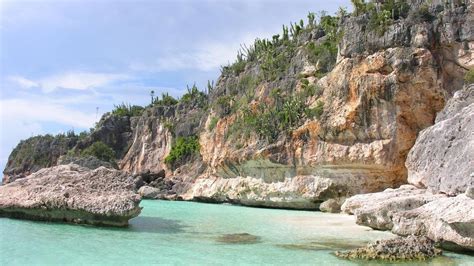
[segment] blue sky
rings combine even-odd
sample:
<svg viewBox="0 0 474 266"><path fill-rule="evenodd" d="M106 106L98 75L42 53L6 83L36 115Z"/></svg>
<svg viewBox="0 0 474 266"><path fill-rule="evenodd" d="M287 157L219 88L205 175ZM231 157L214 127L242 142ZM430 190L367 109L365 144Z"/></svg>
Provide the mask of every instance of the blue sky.
<svg viewBox="0 0 474 266"><path fill-rule="evenodd" d="M256 38L268 37L281 32L281 25L304 18L308 12L324 10L333 13L341 6L350 7L349 1L283 0L179 0L175 1L129 0L36 1L30 0L0 0L0 120L0 168L4 168L11 149L21 140L33 135L49 133L54 134L72 129L78 132L92 127L102 113L110 111L114 105L123 102L144 105L150 101L149 91L154 90L158 95L165 91L177 97L183 94L187 84L195 83L202 87L210 80L216 80L219 74L219 67L233 61L241 44L250 44ZM100 112L96 116L97 106Z"/></svg>

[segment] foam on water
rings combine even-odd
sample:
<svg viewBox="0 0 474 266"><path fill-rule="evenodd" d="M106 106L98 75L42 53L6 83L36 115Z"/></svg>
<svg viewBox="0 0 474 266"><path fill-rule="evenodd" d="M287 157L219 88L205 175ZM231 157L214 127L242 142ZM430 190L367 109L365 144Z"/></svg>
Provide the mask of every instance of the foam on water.
<svg viewBox="0 0 474 266"><path fill-rule="evenodd" d="M142 201L143 210L140 216L131 220L129 228L102 228L64 224L25 221L2 218L0 222L0 265L50 264L99 265L173 264L186 265L192 264L221 265L275 264L346 265L367 264L360 262L352 262L336 258L333 254L334 250L360 246L370 241L394 236L389 233L377 231L355 225L354 217L316 212L250 208L236 206L207 204L186 202L152 201ZM471 265L472 257L447 252L447 256L422 263L429 265ZM239 245L237 240L227 243L221 239L233 238L233 233L240 237L251 237L251 241ZM371 262L371 265L379 265L379 262Z"/></svg>

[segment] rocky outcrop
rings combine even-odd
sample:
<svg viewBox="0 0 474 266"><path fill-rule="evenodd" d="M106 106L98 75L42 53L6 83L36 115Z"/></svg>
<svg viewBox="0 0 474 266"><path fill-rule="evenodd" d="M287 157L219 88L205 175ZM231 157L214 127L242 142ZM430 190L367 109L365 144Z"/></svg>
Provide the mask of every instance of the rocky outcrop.
<svg viewBox="0 0 474 266"><path fill-rule="evenodd" d="M245 178L240 177L227 179L221 178L207 179L197 179L193 186L186 194L182 195L182 199L210 202L228 202L250 206L257 206L275 208L306 209L314 210L318 209L321 202L320 198L329 198L336 197L347 190L342 184L338 184L331 179L314 176L297 176L278 182L267 183L260 178L245 177Z"/></svg>
<svg viewBox="0 0 474 266"><path fill-rule="evenodd" d="M160 189L148 186L143 186L138 189L138 193L142 198L147 199L154 199L159 198L161 191Z"/></svg>
<svg viewBox="0 0 474 266"><path fill-rule="evenodd" d="M435 241L440 243L444 248L454 250L467 250L474 251L474 200L462 194L455 197L443 198L433 201L415 209L394 213L393 218L393 225L392 232L401 235L408 235L413 234L426 236Z"/></svg>
<svg viewBox="0 0 474 266"><path fill-rule="evenodd" d="M393 233L406 236L413 234L419 236L426 236L435 241L438 242L448 249L462 249L473 250L474 236L474 200L463 194L455 197L447 197L441 194L432 194L423 189L418 189L410 185L405 185L397 189L388 189L383 192L360 195L354 196L346 200L342 207L343 212L355 215L357 224L368 226L375 229L386 230L391 230Z"/></svg>
<svg viewBox="0 0 474 266"><path fill-rule="evenodd" d="M5 184L24 177L41 169L42 168L54 166L57 162L61 155L63 155L76 144L78 140L77 136L73 135L72 136L60 134L56 136L48 135L40 136L36 136L20 142L10 154L7 164L3 172L4 176L2 182Z"/></svg>
<svg viewBox="0 0 474 266"><path fill-rule="evenodd" d="M393 226L393 215L398 212L417 208L432 201L445 197L442 195L434 195L430 193L426 193L426 190L420 189L410 185L404 185L397 189L387 189L383 192L368 194L356 195L346 200L342 206L342 212L356 215L356 221L358 224L365 225L378 230L391 230Z"/></svg>
<svg viewBox="0 0 474 266"><path fill-rule="evenodd" d="M130 125L131 116L120 116L108 113L105 113L97 124L95 129L88 136L82 140L78 142L75 148L78 150L82 150L90 146L94 143L99 141L105 144L113 149L117 158L122 158L129 148L132 136L132 131Z"/></svg>
<svg viewBox="0 0 474 266"><path fill-rule="evenodd" d="M31 175L0 187L0 216L25 219L65 222L90 224L97 225L126 226L129 220L139 214L141 209L139 206L140 198L133 190L134 186L133 180L127 173L103 167L93 170L71 164L57 166L50 168L44 168Z"/></svg>
<svg viewBox="0 0 474 266"><path fill-rule="evenodd" d="M426 188L434 193L444 193L450 195L458 195L465 192L469 186L474 186L474 85L470 85L455 93L454 97L449 100L445 108L437 117L435 125L424 130L420 133L414 146L409 153L406 163L408 170L408 182L417 186Z"/></svg>
<svg viewBox="0 0 474 266"><path fill-rule="evenodd" d="M380 240L370 244L365 247L359 248L345 252L336 252L336 256L347 259L379 260L395 261L414 260L425 260L442 254L442 251L436 248L433 241L426 237L409 236L405 238L399 237L392 239L384 240Z"/></svg>

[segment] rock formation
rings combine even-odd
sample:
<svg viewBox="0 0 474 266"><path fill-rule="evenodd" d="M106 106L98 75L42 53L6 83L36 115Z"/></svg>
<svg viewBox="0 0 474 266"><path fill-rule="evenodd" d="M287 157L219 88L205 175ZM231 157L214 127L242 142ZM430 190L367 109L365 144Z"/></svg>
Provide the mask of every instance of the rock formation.
<svg viewBox="0 0 474 266"><path fill-rule="evenodd" d="M336 256L343 258L350 259L379 260L395 261L414 260L425 260L442 254L442 251L436 248L433 241L426 237L420 237L410 236L405 238L399 237L392 239L384 240L380 240L370 244L365 247L359 248L345 252L336 252Z"/></svg>
<svg viewBox="0 0 474 266"><path fill-rule="evenodd" d="M77 154L99 140L115 150L118 168L134 176L134 187L141 190L144 196L215 202L230 202L244 205L300 209L319 209L337 212L342 199L358 194L376 192L406 184L408 180L415 186L386 191L371 197L381 201L369 208L363 197L355 197L346 202L344 209L357 215L360 223L366 223L377 229L393 229L393 216L400 211L413 210L446 196L433 194L440 192L452 196L465 191L472 182L472 109L470 91L458 92L432 128L436 115L457 90L462 88L464 74L474 67L473 53L474 41L472 2L411 1L397 1L401 8L393 9L389 20L379 9L387 8L385 0L374 5L372 11L321 17L319 23L310 20L307 25L293 25L271 40L258 40L238 57L236 62L224 67L216 84L209 83L206 94L193 86L178 101L166 95L140 112L121 116L106 114L87 137L77 142L70 152ZM15 174L29 175L29 167L19 167ZM50 160L46 166L57 165L57 160ZM9 163L4 174L15 168ZM155 182L145 179L159 175ZM462 165L452 164L455 160L462 161Z"/></svg>
<svg viewBox="0 0 474 266"><path fill-rule="evenodd" d="M408 182L420 187L426 188L435 193L444 193L450 195L457 195L465 192L469 186L474 186L474 83L455 93L454 97L448 103L443 111L437 116L435 125L424 130L420 133L414 146L409 153L406 163L408 170Z"/></svg>
<svg viewBox="0 0 474 266"><path fill-rule="evenodd" d="M369 226L376 229L389 230L400 235L408 235L412 234L426 236L449 249L457 249L474 250L474 201L471 196L473 187L474 157L474 86L471 85L456 93L454 97L449 100L445 108L438 116L435 124L421 132L407 159L408 181L414 185L404 185L397 189L388 189L382 192L354 196L346 200L342 207L344 212L356 215L358 224Z"/></svg>
<svg viewBox="0 0 474 266"><path fill-rule="evenodd" d="M134 186L133 180L127 173L103 167L93 170L71 164L42 169L31 175L0 187L0 216L7 217L37 220L66 222L98 225L119 226L126 226L129 220L139 214L141 209L139 206L140 198L133 190Z"/></svg>

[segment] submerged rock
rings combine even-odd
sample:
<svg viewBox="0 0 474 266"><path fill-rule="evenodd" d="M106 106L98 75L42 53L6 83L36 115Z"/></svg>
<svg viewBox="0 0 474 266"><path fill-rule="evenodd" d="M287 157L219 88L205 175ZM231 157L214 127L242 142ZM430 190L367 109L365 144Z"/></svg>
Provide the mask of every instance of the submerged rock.
<svg viewBox="0 0 474 266"><path fill-rule="evenodd" d="M217 238L217 242L232 244L252 244L256 243L260 241L260 237L246 233L238 233L234 234L225 234Z"/></svg>
<svg viewBox="0 0 474 266"><path fill-rule="evenodd" d="M381 260L397 261L398 260L423 260L437 256L442 254L442 251L436 248L433 241L426 237L407 236L409 237L399 237L392 239L377 241L368 245L365 247L359 248L345 252L335 252L336 256L347 259Z"/></svg>
<svg viewBox="0 0 474 266"><path fill-rule="evenodd" d="M133 191L134 187L133 179L124 172L103 167L93 170L76 165L70 164L43 169L27 177L0 187L0 216L6 217L37 220L66 222L99 225L124 226L128 225L128 220L138 215L142 209L139 207L140 197Z"/></svg>

